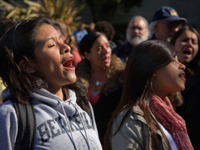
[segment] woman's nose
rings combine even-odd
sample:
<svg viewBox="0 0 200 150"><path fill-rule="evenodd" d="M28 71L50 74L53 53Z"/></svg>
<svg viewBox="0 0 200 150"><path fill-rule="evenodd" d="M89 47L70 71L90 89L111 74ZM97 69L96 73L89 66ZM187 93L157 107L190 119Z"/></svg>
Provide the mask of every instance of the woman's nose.
<svg viewBox="0 0 200 150"><path fill-rule="evenodd" d="M186 68L186 66L180 62L179 61L180 65L180 69L185 70Z"/></svg>
<svg viewBox="0 0 200 150"><path fill-rule="evenodd" d="M137 28L136 27L133 31L133 34L136 35L140 33L140 30Z"/></svg>
<svg viewBox="0 0 200 150"><path fill-rule="evenodd" d="M63 54L71 51L71 50L70 46L66 44L62 44L60 47L60 53Z"/></svg>

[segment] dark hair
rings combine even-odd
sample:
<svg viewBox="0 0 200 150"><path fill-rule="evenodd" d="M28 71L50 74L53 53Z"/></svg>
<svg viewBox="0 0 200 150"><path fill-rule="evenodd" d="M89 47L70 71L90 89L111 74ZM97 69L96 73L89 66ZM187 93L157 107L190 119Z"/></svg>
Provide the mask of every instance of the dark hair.
<svg viewBox="0 0 200 150"><path fill-rule="evenodd" d="M200 52L198 49L198 52L196 56L194 58L189 64L185 64L186 66L186 67L185 71L187 76L190 75L197 73L199 73L200 71ZM173 45L175 45L177 39L181 36L183 32L188 31L186 30L193 32L195 35L196 33L196 35L198 39L198 48L200 48L200 36L198 32L195 28L189 26L185 26L183 27L177 32L172 36L170 43Z"/></svg>
<svg viewBox="0 0 200 150"><path fill-rule="evenodd" d="M35 59L34 51L37 43L37 32L39 28L42 24L48 24L53 26L52 22L48 19L44 17L37 17L32 19L23 21L12 28L7 32L0 42L0 77L2 77L4 83L10 91L11 95L10 99L20 102L18 103L26 104L27 101L29 101L29 95L33 90L35 88L44 88L48 89L47 83L38 73L34 73L26 72L20 65L21 60L27 62ZM83 101L77 103L86 105L89 110L89 108L86 97L86 94L80 92L83 91L81 86L74 84L70 85L66 85L65 87L74 90L78 96L78 101L82 99Z"/></svg>
<svg viewBox="0 0 200 150"><path fill-rule="evenodd" d="M101 36L101 35L105 35L103 33L97 32L92 32L90 33L83 37L83 38L80 42L80 53L83 57L84 56L84 52L88 52L89 53L91 48L92 48L93 45L97 38Z"/></svg>
<svg viewBox="0 0 200 150"><path fill-rule="evenodd" d="M95 26L94 30L98 32L104 33L108 39L109 40L113 40L113 39L115 35L115 30L112 24L106 21L100 21L96 23Z"/></svg>
<svg viewBox="0 0 200 150"><path fill-rule="evenodd" d="M44 23L51 24L51 22L47 19L43 17L38 17L40 18L36 18L29 20L25 20L13 27L8 31L2 39L0 43L0 64L1 62L0 71L0 76L2 77L4 84L6 84L10 90L12 96L18 101L22 103L26 100L27 102L28 98L27 99L28 95L32 90L34 88L39 88L44 87L44 83L39 79L42 78L35 75L36 74L31 74L26 72L21 68L19 64L21 60L29 61L34 59L35 58L34 53L34 49L37 42L37 39L36 34L39 27Z"/></svg>
<svg viewBox="0 0 200 150"><path fill-rule="evenodd" d="M16 21L10 20L12 19L3 18L1 19L0 20L0 38L2 38L4 34L8 31L10 30L8 29L11 29L15 24L16 26Z"/></svg>
<svg viewBox="0 0 200 150"><path fill-rule="evenodd" d="M145 93L150 89L148 88L146 89L147 91L145 91L144 90L152 76L158 68L165 66L173 60L176 53L173 47L169 44L168 43L157 40L153 41L148 41L144 42L134 49L132 53L130 54L129 59L127 63L125 74L126 77L124 83L124 92L124 96L123 96L125 100L131 100L131 103L134 99L136 103L137 102L141 96ZM149 96L148 93L147 96Z"/></svg>
<svg viewBox="0 0 200 150"><path fill-rule="evenodd" d="M147 122L148 130L152 132L151 136L154 143L156 140L155 125L150 112L149 104L151 95L155 93L152 80L153 73L158 69L165 66L174 60L175 51L172 45L163 41L155 40L150 40L140 43L142 44L137 45L130 55L127 62L125 72L124 82L122 96L119 104L114 112L107 131L105 139L105 148L110 146L109 139L111 135L111 129L113 121L115 120L118 114L124 110L128 110L120 125L116 132L115 130L115 134L119 131L122 125L128 114L133 106L138 105L140 106L144 113L145 119Z"/></svg>

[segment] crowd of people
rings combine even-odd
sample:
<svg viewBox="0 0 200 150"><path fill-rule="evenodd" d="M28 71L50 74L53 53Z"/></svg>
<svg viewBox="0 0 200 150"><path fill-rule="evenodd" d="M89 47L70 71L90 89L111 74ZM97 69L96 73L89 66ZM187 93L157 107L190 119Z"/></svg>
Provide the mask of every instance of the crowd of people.
<svg viewBox="0 0 200 150"><path fill-rule="evenodd" d="M43 16L26 20L16 21L5 19L0 20L0 75L1 81L0 85L1 95L0 116L0 146L2 150L36 150L53 149L88 150L121 150L125 149L134 150L200 150L198 139L200 132L199 110L200 104L198 100L200 96L200 36L198 31L190 25L186 18L182 18L175 9L169 6L163 6L155 11L150 22L142 16L138 15L131 18L127 25L124 41L115 41L116 32L113 25L106 21L92 22L87 26L83 22L72 32L64 22L54 21ZM33 119L28 115L33 112ZM34 122L29 126L29 120Z"/></svg>

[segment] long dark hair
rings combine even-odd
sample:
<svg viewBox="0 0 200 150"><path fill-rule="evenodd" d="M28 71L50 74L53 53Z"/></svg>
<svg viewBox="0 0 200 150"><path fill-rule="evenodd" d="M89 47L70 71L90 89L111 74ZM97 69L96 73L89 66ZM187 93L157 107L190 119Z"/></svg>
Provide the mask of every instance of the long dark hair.
<svg viewBox="0 0 200 150"><path fill-rule="evenodd" d="M198 52L196 56L194 58L189 64L185 64L186 66L186 67L185 71L187 76L190 75L197 74L195 73L200 73L200 52L198 49ZM173 45L175 45L176 41L182 33L186 31L190 31L194 33L195 34L196 34L198 41L198 48L200 48L200 36L198 32L195 28L189 26L185 26L183 27L177 32L172 36L170 43Z"/></svg>
<svg viewBox="0 0 200 150"><path fill-rule="evenodd" d="M10 90L11 100L14 100L22 104L26 104L29 100L29 94L36 88L44 88L48 90L48 86L46 82L40 74L34 73L26 72L20 65L21 60L27 62L35 59L34 51L37 43L37 32L39 28L42 24L48 24L53 26L52 22L48 18L44 17L38 17L28 20L24 20L9 30L1 40L0 43L0 76L5 84L8 88ZM78 103L89 108L87 100L87 95L82 92L82 87L76 84L66 86L63 88L70 88L75 91L78 95ZM84 100L80 102L79 100Z"/></svg>
<svg viewBox="0 0 200 150"><path fill-rule="evenodd" d="M0 75L2 78L4 83L8 88L9 89L12 96L15 100L21 103L26 103L24 102L28 101L28 96L32 89L45 87L45 86L44 82L40 79L40 77L33 74L28 73L21 68L19 64L21 60L29 61L35 59L34 51L37 40L36 33L38 29L43 23L50 24L52 23L47 19L45 18L35 18L31 20L25 20L21 22L9 30L5 35L0 42L0 60L1 64L0 69Z"/></svg>
<svg viewBox="0 0 200 150"><path fill-rule="evenodd" d="M151 95L154 94L154 89L152 79L153 73L159 68L165 66L174 60L175 52L173 46L163 41L155 40L152 40L143 42L137 46L132 51L127 62L125 73L124 81L123 90L122 96L119 104L114 112L109 124L104 143L105 150L111 149L110 138L112 135L111 131L113 122L116 118L120 112L126 110L127 112L123 119L118 128L114 133L115 135L119 131L133 106L138 105L143 110L145 119L147 123L149 132L151 132L152 142L156 143L157 139L155 130L157 126L152 118L150 111L149 104Z"/></svg>

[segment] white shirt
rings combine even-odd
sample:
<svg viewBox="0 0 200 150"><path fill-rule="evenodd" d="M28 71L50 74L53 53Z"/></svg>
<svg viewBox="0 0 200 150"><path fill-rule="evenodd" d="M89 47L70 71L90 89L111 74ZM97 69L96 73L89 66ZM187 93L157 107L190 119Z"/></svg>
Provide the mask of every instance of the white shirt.
<svg viewBox="0 0 200 150"><path fill-rule="evenodd" d="M175 141L172 136L170 132L166 131L168 130L164 128L164 126L159 123L159 124L161 127L163 131L166 136L171 147L171 150L178 150L177 143L176 145Z"/></svg>

